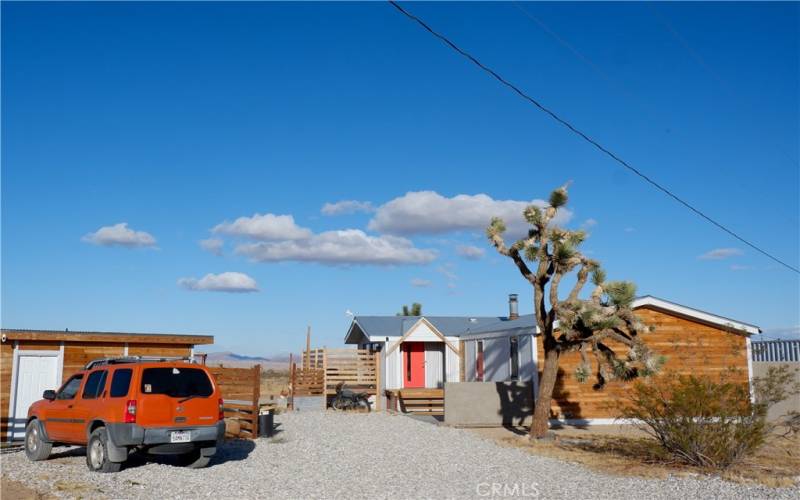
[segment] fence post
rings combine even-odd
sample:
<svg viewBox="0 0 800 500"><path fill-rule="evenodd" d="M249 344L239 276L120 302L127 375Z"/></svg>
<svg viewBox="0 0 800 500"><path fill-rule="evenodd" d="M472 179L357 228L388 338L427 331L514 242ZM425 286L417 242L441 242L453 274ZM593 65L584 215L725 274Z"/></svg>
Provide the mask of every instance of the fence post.
<svg viewBox="0 0 800 500"><path fill-rule="evenodd" d="M293 353L290 353L289 366L289 391L287 405L287 410L293 410L294 381L294 373L293 364L294 366L293 357Z"/></svg>
<svg viewBox="0 0 800 500"><path fill-rule="evenodd" d="M291 374L290 397L290 401L291 409L293 410L295 409L294 404L295 391L296 383L296 364L294 361L291 366Z"/></svg>
<svg viewBox="0 0 800 500"><path fill-rule="evenodd" d="M381 390L381 353L377 351L374 355L375 371L376 393L376 401L375 399L376 407L376 411L381 411L381 397L382 399Z"/></svg>
<svg viewBox="0 0 800 500"><path fill-rule="evenodd" d="M328 379L327 366L327 349L323 347L322 354L322 361L323 379L323 383L322 400L323 410L327 410Z"/></svg>
<svg viewBox="0 0 800 500"><path fill-rule="evenodd" d="M260 385L261 365L257 364L253 369L254 384L253 389L253 430L253 437L256 438L259 436L258 432L260 404Z"/></svg>

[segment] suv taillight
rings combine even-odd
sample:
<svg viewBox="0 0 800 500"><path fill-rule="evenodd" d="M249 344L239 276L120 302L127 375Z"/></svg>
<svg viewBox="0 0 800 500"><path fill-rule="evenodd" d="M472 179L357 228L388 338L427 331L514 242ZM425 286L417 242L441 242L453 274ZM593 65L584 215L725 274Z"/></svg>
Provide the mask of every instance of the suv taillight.
<svg viewBox="0 0 800 500"><path fill-rule="evenodd" d="M125 408L124 423L136 423L136 418L137 400L127 400Z"/></svg>
<svg viewBox="0 0 800 500"><path fill-rule="evenodd" d="M221 397L218 401L218 411L219 409L218 416L218 420L222 421L223 419L224 421L224 415L223 400Z"/></svg>

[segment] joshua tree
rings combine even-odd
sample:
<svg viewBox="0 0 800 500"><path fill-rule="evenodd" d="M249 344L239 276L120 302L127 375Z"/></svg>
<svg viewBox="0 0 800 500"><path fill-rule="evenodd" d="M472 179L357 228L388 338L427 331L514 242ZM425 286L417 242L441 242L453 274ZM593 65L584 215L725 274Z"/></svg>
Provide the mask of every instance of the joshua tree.
<svg viewBox="0 0 800 500"><path fill-rule="evenodd" d="M503 237L506 227L501 218L493 218L486 234L499 253L510 258L523 276L534 287L534 308L538 330L542 336L545 358L531 429L531 439L543 437L547 434L552 396L558 373L559 358L562 354L573 351L580 352L581 362L575 374L579 381L585 381L591 373L590 353L595 360L596 390L602 389L607 380L614 378L626 380L655 373L663 362L663 357L655 356L642 342L639 335L651 330L630 309L635 296L635 284L628 282L609 282L597 261L588 258L577 250L587 236L583 230L571 231L553 225L552 221L558 209L566 204L568 199L566 185L552 192L547 207L528 206L522 214L531 225L527 236L507 247ZM562 278L576 271L576 280L566 298L561 298L559 288ZM588 299L578 297L591 276L594 287ZM627 351L622 358L615 349Z"/></svg>
<svg viewBox="0 0 800 500"><path fill-rule="evenodd" d="M410 308L403 304L401 313L396 314L399 316L420 316L422 312L422 304L414 302Z"/></svg>

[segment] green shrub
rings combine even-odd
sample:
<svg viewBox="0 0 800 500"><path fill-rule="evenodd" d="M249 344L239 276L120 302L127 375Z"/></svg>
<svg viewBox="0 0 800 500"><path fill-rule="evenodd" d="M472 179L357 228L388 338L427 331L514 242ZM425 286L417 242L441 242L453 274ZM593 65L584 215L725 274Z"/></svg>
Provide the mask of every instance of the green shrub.
<svg viewBox="0 0 800 500"><path fill-rule="evenodd" d="M657 441L663 454L672 460L696 466L721 469L734 464L753 453L762 445L778 424L767 422L767 411L773 405L797 393L799 388L790 385L792 374L786 366L770 369L765 377L753 381L754 399L752 403L749 384L726 380L726 376L717 380L704 376L667 374L633 386L626 400L615 405L619 418L634 419L643 430Z"/></svg>

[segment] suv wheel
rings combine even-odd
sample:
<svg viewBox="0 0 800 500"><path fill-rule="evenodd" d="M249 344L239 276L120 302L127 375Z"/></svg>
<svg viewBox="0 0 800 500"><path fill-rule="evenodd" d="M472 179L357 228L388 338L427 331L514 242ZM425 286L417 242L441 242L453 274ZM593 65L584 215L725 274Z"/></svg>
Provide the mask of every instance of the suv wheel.
<svg viewBox="0 0 800 500"><path fill-rule="evenodd" d="M189 468L195 469L202 468L206 467L210 462L211 456L203 456L199 449L194 451L180 456L178 460L179 465Z"/></svg>
<svg viewBox="0 0 800 500"><path fill-rule="evenodd" d="M26 426L25 443L25 452L27 457L32 461L39 461L47 459L49 457L52 447L52 443L44 442L38 420L34 419Z"/></svg>
<svg viewBox="0 0 800 500"><path fill-rule="evenodd" d="M122 464L109 461L108 455L107 444L108 438L106 429L101 427L92 431L87 445L86 458L87 466L91 471L107 473L110 472L118 472L121 468Z"/></svg>

